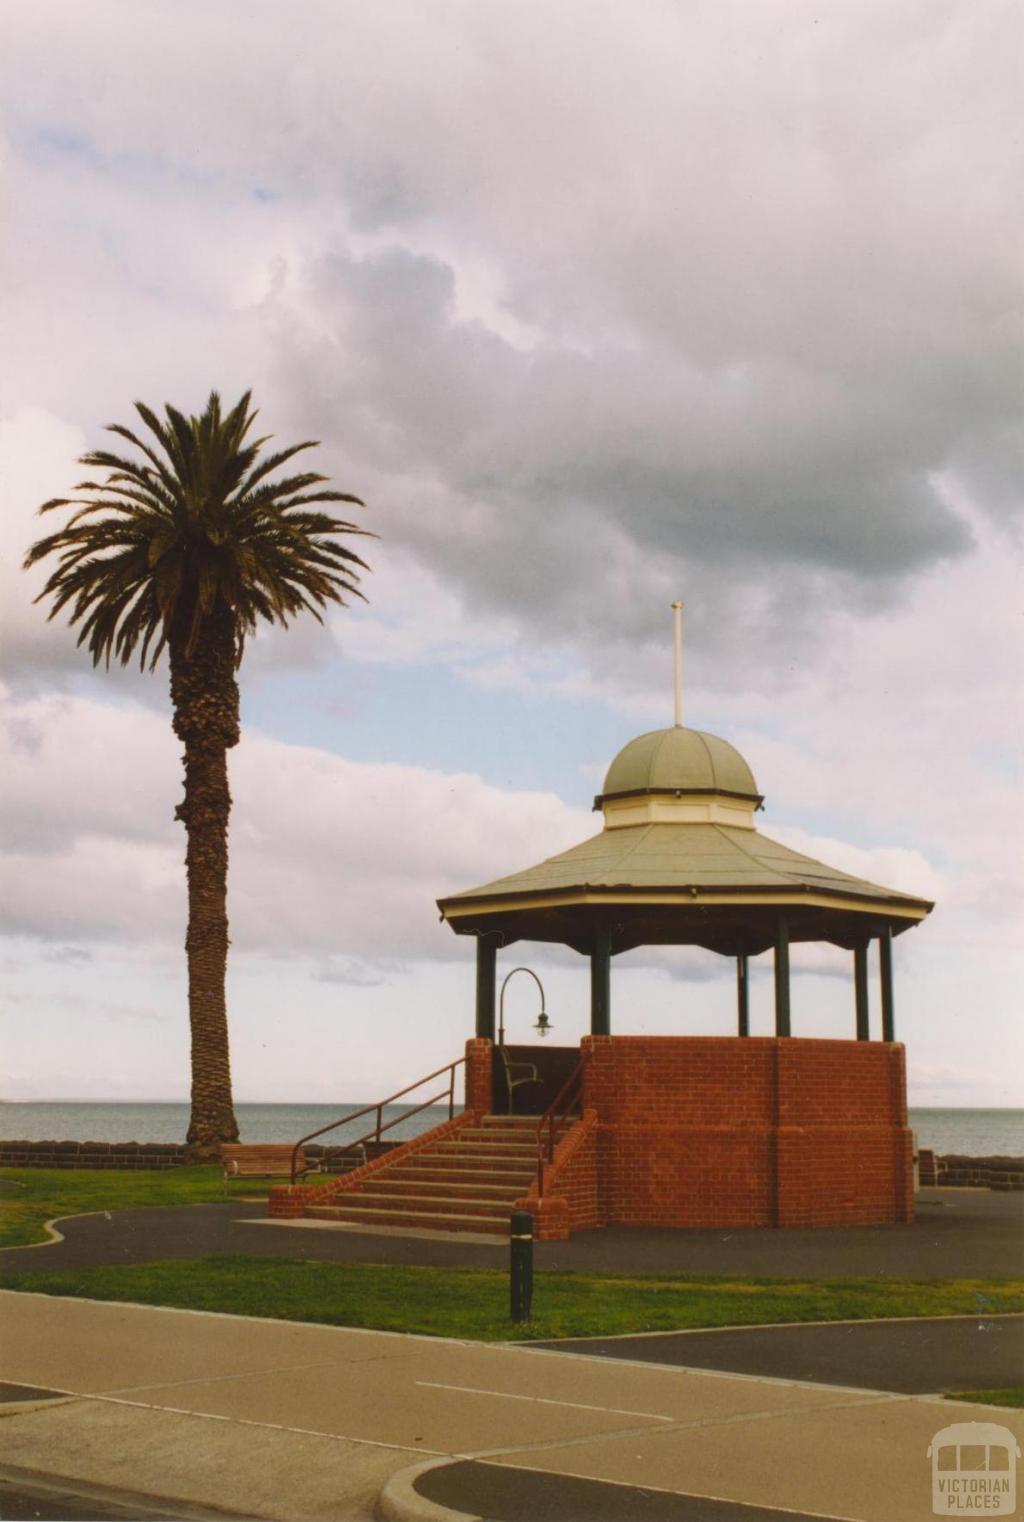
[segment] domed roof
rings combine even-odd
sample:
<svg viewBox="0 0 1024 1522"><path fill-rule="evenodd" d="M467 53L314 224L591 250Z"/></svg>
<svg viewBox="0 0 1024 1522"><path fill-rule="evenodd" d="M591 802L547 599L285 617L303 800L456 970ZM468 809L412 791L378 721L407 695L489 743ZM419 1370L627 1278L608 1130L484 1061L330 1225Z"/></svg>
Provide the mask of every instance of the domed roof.
<svg viewBox="0 0 1024 1522"><path fill-rule="evenodd" d="M749 765L732 745L717 736L680 726L644 733L631 741L615 756L608 770L598 804L612 797L645 793L722 793L762 801Z"/></svg>

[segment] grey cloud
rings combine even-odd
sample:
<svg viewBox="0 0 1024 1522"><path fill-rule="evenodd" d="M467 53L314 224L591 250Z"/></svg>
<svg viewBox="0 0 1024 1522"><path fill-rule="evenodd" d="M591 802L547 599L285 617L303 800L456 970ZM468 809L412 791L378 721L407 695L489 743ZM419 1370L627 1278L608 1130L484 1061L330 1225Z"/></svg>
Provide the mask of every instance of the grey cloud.
<svg viewBox="0 0 1024 1522"><path fill-rule="evenodd" d="M334 957L326 959L317 969L315 975L317 981L361 988L379 986L390 982L395 974L406 970L406 965L394 959L387 958L369 961L358 958Z"/></svg>
<svg viewBox="0 0 1024 1522"><path fill-rule="evenodd" d="M48 185L45 243L29 245L46 289L71 290L84 353L112 330L139 330L106 364L100 384L182 399L208 385L211 352L224 372L262 382L278 434L318 432L333 452L341 479L370 498L386 544L410 548L478 610L498 607L541 638L587 643L606 665L652 635L666 588L682 590L718 655L737 634L762 652L793 650L823 608L886 605L904 579L968 548L969 535L931 484L936 472L956 468L992 514L1019 507L1011 474L1021 368L1009 314L1021 294L1010 219L1019 172L1015 7L1006 1L833 4L650 6L631 14L578 1L510 6L304 4L294 38L270 4L249 8L243 69L227 17L192 5L186 31L158 4L72 8L46 1L8 16L15 172ZM65 379L66 332L47 329L40 295L25 331L25 366L49 406L54 385L77 387L72 416L91 416L93 377ZM31 131L58 121L87 149L73 166L30 161ZM67 262L61 228L69 193L87 225L88 280ZM186 66L195 107L184 119L173 104ZM503 317L534 336L521 348L499 336ZM154 174L114 175L127 154ZM47 70L28 69L47 33ZM256 202L251 186L272 186L273 200ZM288 661L317 658L289 643Z"/></svg>
<svg viewBox="0 0 1024 1522"><path fill-rule="evenodd" d="M94 952L82 947L70 945L62 945L50 949L46 954L46 959L59 965L78 966L88 964L94 960Z"/></svg>
<svg viewBox="0 0 1024 1522"><path fill-rule="evenodd" d="M495 604L553 635L572 638L607 620L616 587L616 548L626 545L642 563L633 585L638 610L615 607L616 632L623 641L651 636L659 577L670 571L723 621L734 621L749 581L778 580L765 612L778 602L794 635L806 616L838 598L886 601L898 578L967 548L970 535L931 485L962 429L959 415L913 393L908 377L802 372L788 359L742 365L734 374L701 373L686 357L652 341L638 353L607 347L585 356L548 346L522 353L476 324L454 320L452 272L433 260L390 253L363 262L335 257L321 265L310 289L317 333L281 332L281 378L297 409L327 440L341 438L351 470L375 473L381 535L411 548L445 578L455 578L468 605L479 610ZM460 511L478 508L476 532L460 533Z"/></svg>

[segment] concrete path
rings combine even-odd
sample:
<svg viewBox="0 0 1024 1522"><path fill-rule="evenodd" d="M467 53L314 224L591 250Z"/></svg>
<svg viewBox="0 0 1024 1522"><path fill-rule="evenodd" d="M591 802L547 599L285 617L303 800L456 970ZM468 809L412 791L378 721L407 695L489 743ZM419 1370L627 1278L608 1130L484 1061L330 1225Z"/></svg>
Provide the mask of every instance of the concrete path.
<svg viewBox="0 0 1024 1522"><path fill-rule="evenodd" d="M152 1507L197 1505L290 1522L373 1517L382 1490L401 1504L391 1517L427 1517L426 1475L411 1484L402 1472L431 1459L461 1461L463 1500L480 1497L480 1471L502 1499L487 1515L537 1522L545 1515L582 1522L579 1512L536 1510L537 1476L558 1477L540 1491L553 1499L575 1481L601 1487L602 1517L630 1522L639 1491L673 1499L676 1509L645 1514L731 1521L737 1505L867 1522L915 1522L932 1517L927 1446L936 1430L953 1421L992 1417L1024 1437L1021 1413L994 1412L932 1399L515 1348L2 1292L0 1299L0 1379L58 1394L57 1399L27 1399L0 1406L0 1465L74 1486L104 1486L152 1498ZM460 1474L449 1469L432 1483L459 1487ZM692 1510L703 1496L731 1510Z"/></svg>
<svg viewBox="0 0 1024 1522"><path fill-rule="evenodd" d="M854 1277L935 1279L1020 1276L1024 1259L1024 1193L960 1190L925 1190L918 1197L917 1219L911 1226L729 1231L606 1230L578 1234L565 1243L537 1243L537 1268L616 1273L682 1273L821 1278ZM502 1241L481 1242L451 1234L382 1235L321 1222L286 1224L265 1222L265 1205L235 1202L78 1216L59 1223L64 1242L0 1251L0 1273L241 1253L315 1260L504 1268L508 1246Z"/></svg>

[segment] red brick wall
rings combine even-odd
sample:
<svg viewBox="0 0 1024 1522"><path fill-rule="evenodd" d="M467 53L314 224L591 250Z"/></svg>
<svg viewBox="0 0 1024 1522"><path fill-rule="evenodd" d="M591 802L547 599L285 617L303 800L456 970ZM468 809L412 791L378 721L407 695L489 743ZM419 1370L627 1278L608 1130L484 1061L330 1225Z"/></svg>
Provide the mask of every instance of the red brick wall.
<svg viewBox="0 0 1024 1522"><path fill-rule="evenodd" d="M465 1044L465 1108L475 1113L478 1118L491 1113L493 1109L493 1043L487 1038L470 1038Z"/></svg>
<svg viewBox="0 0 1024 1522"><path fill-rule="evenodd" d="M606 1224L601 1206L597 1116L594 1110L585 1110L580 1120L570 1127L556 1147L553 1161L545 1167L544 1197L539 1201L535 1184L527 1197L516 1204L532 1211L535 1219L535 1235L540 1239L564 1238L572 1230L593 1229Z"/></svg>
<svg viewBox="0 0 1024 1522"><path fill-rule="evenodd" d="M721 1227L791 1226L897 1222L912 1219L911 1142L907 1128L903 1047L871 1042L762 1038L590 1037L583 1039L590 1056L585 1077L584 1106L597 1112L598 1217L609 1224L637 1226Z"/></svg>
<svg viewBox="0 0 1024 1522"><path fill-rule="evenodd" d="M913 1218L911 1138L909 1131L888 1126L781 1127L778 1134L778 1226L850 1225L907 1222Z"/></svg>

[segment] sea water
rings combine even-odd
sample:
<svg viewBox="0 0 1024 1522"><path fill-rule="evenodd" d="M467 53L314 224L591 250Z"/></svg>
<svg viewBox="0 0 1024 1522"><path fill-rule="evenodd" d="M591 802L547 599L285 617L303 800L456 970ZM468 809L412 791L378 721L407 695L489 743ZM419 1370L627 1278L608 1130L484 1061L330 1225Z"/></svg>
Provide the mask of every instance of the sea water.
<svg viewBox="0 0 1024 1522"><path fill-rule="evenodd" d="M50 1102L0 1102L0 1140L66 1140L116 1142L184 1142L189 1122L190 1108L187 1103L99 1103L54 1101ZM365 1108L365 1104L238 1104L234 1106L242 1143L292 1143ZM408 1119L401 1118L410 1107L401 1105L382 1106L382 1125L397 1121L385 1134L389 1140L406 1140L448 1119L448 1104L428 1107ZM364 1136L376 1127L376 1107L367 1115L351 1120L315 1140L323 1145L346 1144Z"/></svg>
<svg viewBox="0 0 1024 1522"><path fill-rule="evenodd" d="M47 1140L173 1142L184 1140L190 1118L187 1103L110 1103L53 1101L49 1102L0 1102L0 1140ZM915 1108L909 1111L909 1123L920 1145L941 1154L958 1153L970 1156L1024 1155L1024 1109ZM239 1104L235 1106L242 1142L293 1142L365 1107L361 1104ZM383 1123L399 1120L386 1134L392 1140L406 1140L449 1118L447 1106L432 1106L407 1119L400 1119L407 1106L384 1106ZM327 1145L353 1141L372 1130L377 1118L373 1112L317 1139Z"/></svg>

